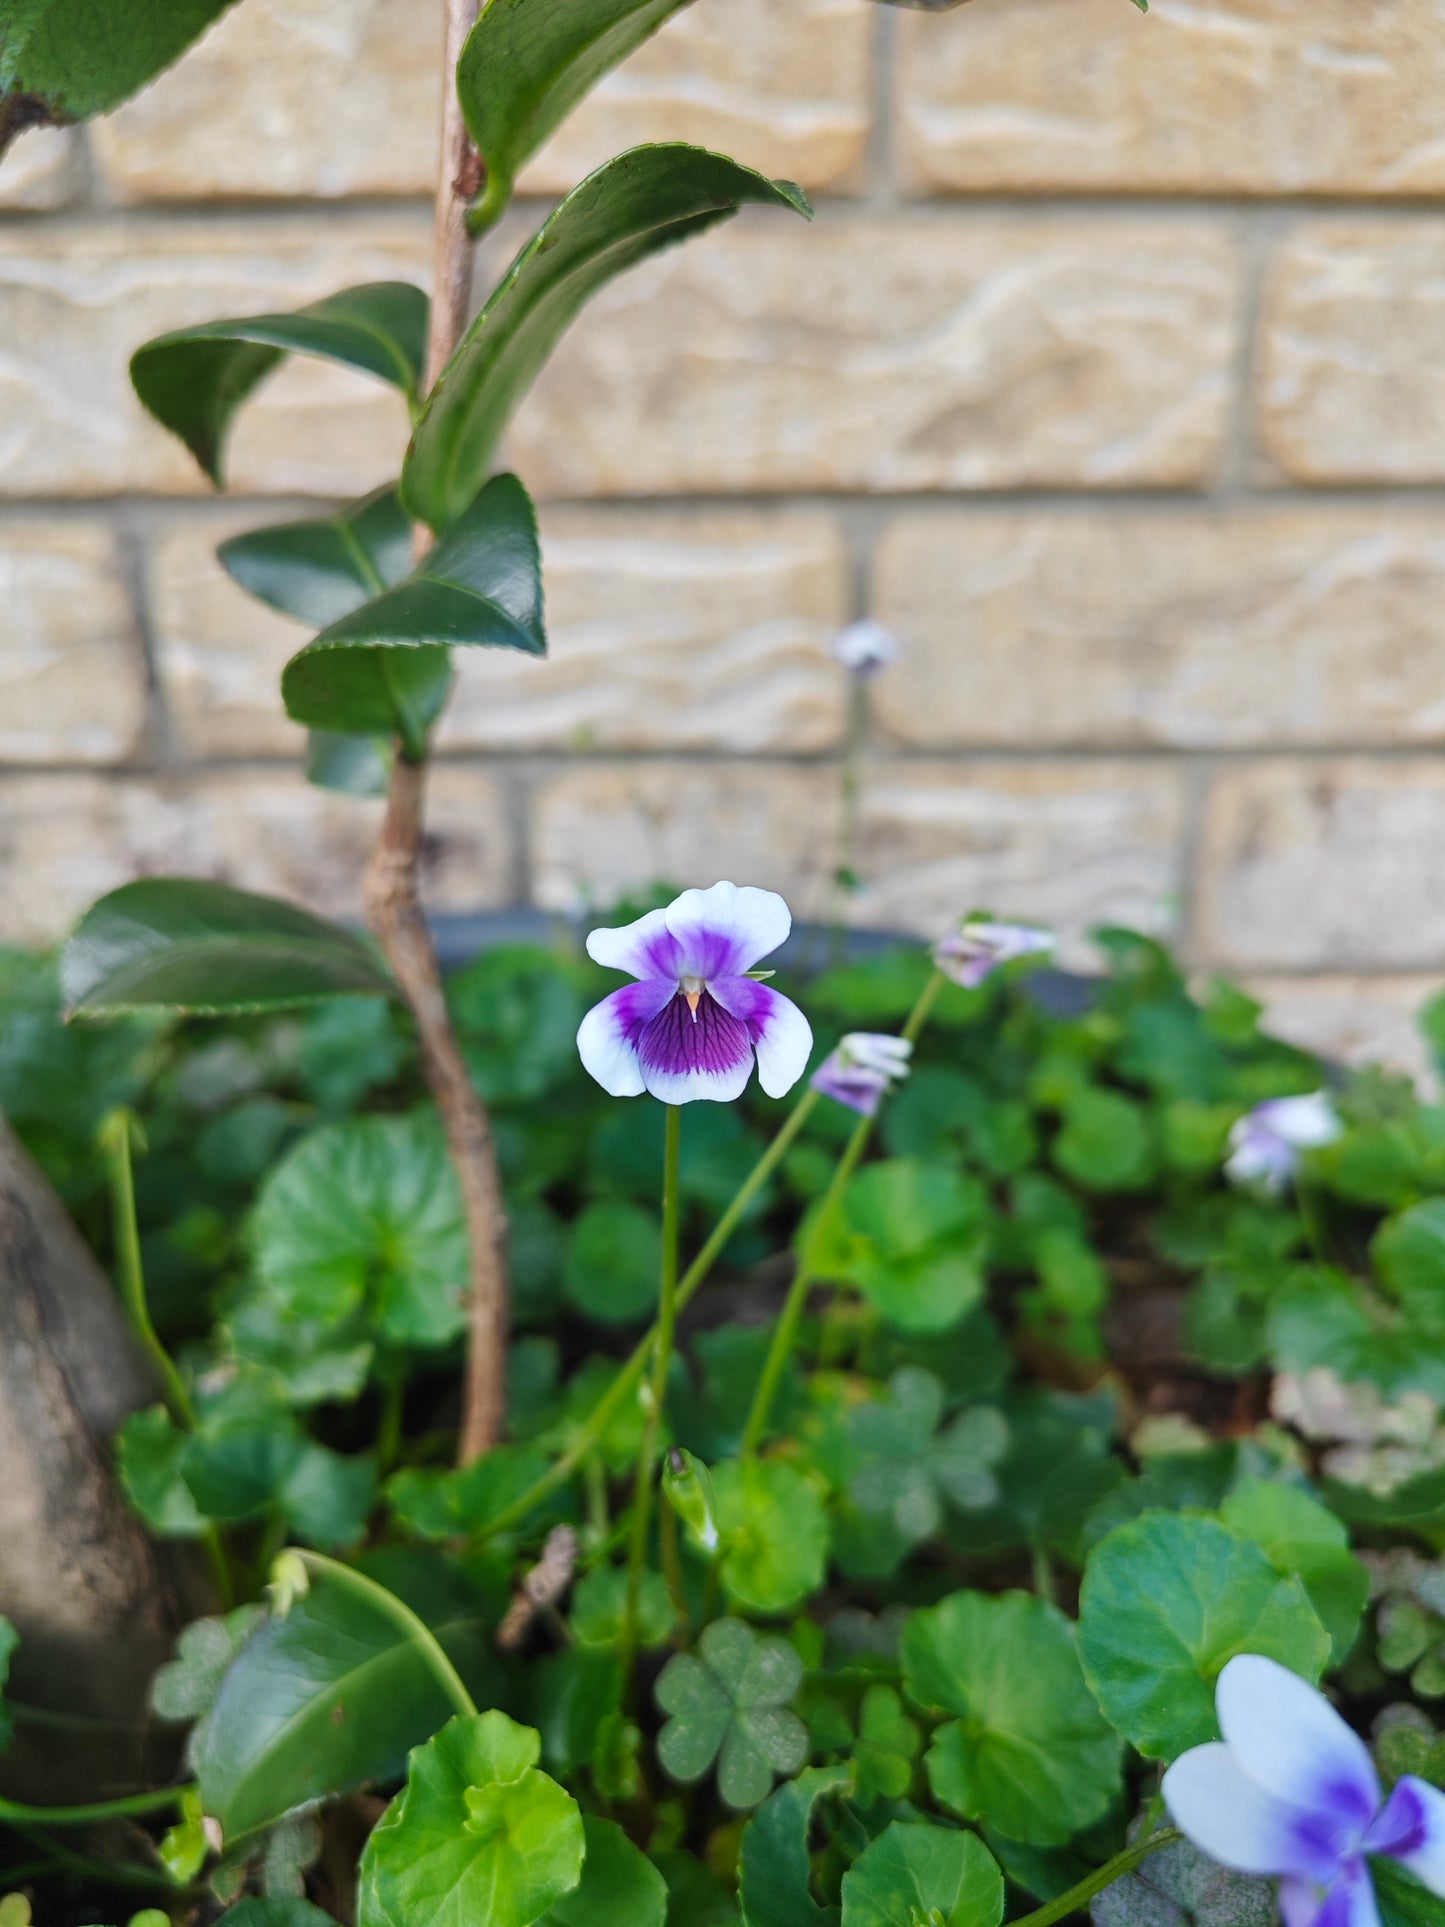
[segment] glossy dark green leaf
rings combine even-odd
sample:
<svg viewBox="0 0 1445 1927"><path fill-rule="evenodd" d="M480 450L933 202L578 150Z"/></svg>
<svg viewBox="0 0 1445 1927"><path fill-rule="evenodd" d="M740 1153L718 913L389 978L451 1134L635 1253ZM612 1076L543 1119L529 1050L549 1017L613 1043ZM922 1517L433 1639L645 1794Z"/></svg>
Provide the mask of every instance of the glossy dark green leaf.
<svg viewBox="0 0 1445 1927"><path fill-rule="evenodd" d="M706 229L752 202L811 213L805 196L791 183L773 181L724 157L679 143L631 149L594 173L566 198L515 261L458 348L421 412L403 474L402 497L412 515L441 531L463 514L487 474L504 426L585 301L615 276L658 250Z"/></svg>
<svg viewBox="0 0 1445 1927"><path fill-rule="evenodd" d="M306 778L313 786L352 796L383 796L388 788L395 752L390 741L381 735L353 735L323 730L309 732L306 760Z"/></svg>
<svg viewBox="0 0 1445 1927"><path fill-rule="evenodd" d="M847 1766L810 1768L772 1795L752 1818L743 1834L740 1865L740 1890L745 1927L839 1927L840 1909L819 1906L811 1892L810 1830L815 1806L826 1795L848 1789L852 1778Z"/></svg>
<svg viewBox="0 0 1445 1927"><path fill-rule="evenodd" d="M227 1674L198 1746L196 1767L207 1813L219 1821L228 1840L254 1832L300 1805L398 1774L407 1752L441 1727L452 1710L430 1667L387 1616L340 1586L323 1582L294 1604L286 1618L271 1619L248 1639ZM489 1648L491 1634L472 1589L433 1559L394 1552L367 1564L367 1569L412 1606L433 1630L475 1692L489 1696L498 1684Z"/></svg>
<svg viewBox="0 0 1445 1927"><path fill-rule="evenodd" d="M183 441L212 481L220 485L225 440L234 414L262 379L289 353L319 357L368 373L415 398L425 350L428 302L422 291L404 282L378 282L351 288L287 314L266 314L205 323L165 334L144 345L131 359L134 390L148 410Z"/></svg>
<svg viewBox="0 0 1445 1927"><path fill-rule="evenodd" d="M412 568L412 529L393 485L353 503L329 517L285 523L248 531L223 541L217 548L218 559L237 584L264 603L317 628L335 622L404 579Z"/></svg>
<svg viewBox="0 0 1445 1927"><path fill-rule="evenodd" d="M535 513L524 486L511 474L494 477L409 577L333 623L287 664L282 680L282 695L291 719L316 728L352 733L398 732L417 748L439 711L450 684L449 646L504 648L545 655L541 570Z"/></svg>
<svg viewBox="0 0 1445 1927"><path fill-rule="evenodd" d="M0 154L13 134L33 125L74 122L110 111L166 68L232 4L232 0L129 0L124 9L96 5L94 0L7 0L0 26Z"/></svg>
<svg viewBox="0 0 1445 1927"><path fill-rule="evenodd" d="M61 956L61 984L67 1014L110 1014L156 1008L211 1014L285 1008L340 994L388 994L394 989L371 949L351 934L291 904L199 879L145 879L123 886L95 903L82 919Z"/></svg>
<svg viewBox="0 0 1445 1927"><path fill-rule="evenodd" d="M241 1901L222 1916L222 1927L335 1927L334 1917L302 1899L289 1897L258 1898L252 1897Z"/></svg>
<svg viewBox="0 0 1445 1927"><path fill-rule="evenodd" d="M609 69L614 67L691 0L535 0L490 0L468 38L457 67L457 90L467 125L487 170L487 190L480 212L489 221L505 206L520 168Z"/></svg>

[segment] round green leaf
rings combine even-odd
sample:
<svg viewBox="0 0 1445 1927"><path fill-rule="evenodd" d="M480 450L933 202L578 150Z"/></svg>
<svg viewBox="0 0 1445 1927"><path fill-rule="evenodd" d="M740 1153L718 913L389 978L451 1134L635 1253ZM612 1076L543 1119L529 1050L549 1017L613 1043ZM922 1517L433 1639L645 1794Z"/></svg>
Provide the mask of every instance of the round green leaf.
<svg viewBox="0 0 1445 1927"><path fill-rule="evenodd" d="M586 1208L573 1226L564 1263L564 1289L569 1301L599 1323L622 1324L639 1321L652 1313L657 1303L661 1260L661 1234L655 1213L621 1200L604 1200Z"/></svg>
<svg viewBox="0 0 1445 1927"><path fill-rule="evenodd" d="M1349 1549L1348 1531L1337 1517L1301 1488L1252 1478L1239 1484L1224 1500L1220 1511L1225 1523L1260 1546L1280 1574L1298 1574L1310 1603L1331 1638L1333 1664L1341 1663L1354 1643L1369 1594L1369 1573Z"/></svg>
<svg viewBox="0 0 1445 1927"><path fill-rule="evenodd" d="M743 1834L739 1869L743 1915L748 1927L837 1927L837 1910L820 1908L811 1894L810 1830L815 1806L824 1796L848 1788L851 1776L847 1766L808 1768L773 1794L755 1814Z"/></svg>
<svg viewBox="0 0 1445 1927"><path fill-rule="evenodd" d="M369 1837L360 1868L359 1927L478 1927L531 1927L579 1883L586 1847L582 1818L574 1800L538 1767L540 1735L494 1710L452 1720L431 1741L410 1754L406 1787Z"/></svg>
<svg viewBox="0 0 1445 1927"><path fill-rule="evenodd" d="M863 1851L842 1882L842 1927L914 1927L914 1923L941 1923L941 1927L998 1927L1004 1908L1004 1880L991 1854L975 1834L895 1820Z"/></svg>
<svg viewBox="0 0 1445 1927"><path fill-rule="evenodd" d="M716 1515L725 1550L719 1568L724 1588L731 1602L764 1614L785 1614L823 1583L829 1534L824 1506L814 1490L798 1472L782 1462L750 1460L720 1464L712 1470Z"/></svg>
<svg viewBox="0 0 1445 1927"><path fill-rule="evenodd" d="M1070 1623L1055 1608L1029 1594L960 1592L910 1617L902 1644L905 1690L918 1706L955 1717L937 1731L925 1764L936 1797L949 1809L1029 1845L1058 1846L1100 1817L1119 1789L1122 1747L1106 1725L1085 1684Z"/></svg>
<svg viewBox="0 0 1445 1927"><path fill-rule="evenodd" d="M615 1823L589 1815L584 1816L585 1852L581 1881L543 1916L538 1927L664 1927L667 1911L667 1886L660 1872Z"/></svg>
<svg viewBox="0 0 1445 1927"><path fill-rule="evenodd" d="M1227 1660L1244 1652L1272 1657L1316 1684L1330 1655L1330 1642L1297 1577L1283 1578L1260 1547L1217 1521L1197 1514L1150 1512L1108 1534L1090 1554L1081 1593L1079 1640L1085 1671L1099 1703L1115 1729L1146 1754L1170 1760L1188 1748L1217 1737L1212 1689Z"/></svg>
<svg viewBox="0 0 1445 1927"><path fill-rule="evenodd" d="M1116 1092L1088 1087L1071 1098L1066 1108L1063 1127L1052 1149L1055 1161L1068 1176L1090 1189L1104 1192L1135 1189L1148 1181L1154 1163L1148 1116L1140 1105Z"/></svg>

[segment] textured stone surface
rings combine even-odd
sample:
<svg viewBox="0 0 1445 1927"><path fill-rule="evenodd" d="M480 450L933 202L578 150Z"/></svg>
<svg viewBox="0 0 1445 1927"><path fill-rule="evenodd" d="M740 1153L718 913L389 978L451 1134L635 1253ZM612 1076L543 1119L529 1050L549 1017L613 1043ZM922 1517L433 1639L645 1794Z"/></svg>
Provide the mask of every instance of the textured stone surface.
<svg viewBox="0 0 1445 1927"><path fill-rule="evenodd" d="M543 538L550 654L545 663L499 651L457 651L459 682L439 740L447 749L823 748L838 739L842 716L842 677L825 652L828 639L847 616L848 568L841 538L827 518L803 514L615 515L559 510L544 519ZM296 752L302 733L284 718L277 689L282 668L309 633L237 589L214 558L215 543L241 524L207 517L160 535L153 552L153 601L157 656L173 719L190 754L223 756Z"/></svg>
<svg viewBox="0 0 1445 1927"><path fill-rule="evenodd" d="M1059 931L1064 961L1080 961L1085 933L1095 924L1117 922L1164 934L1173 927L1181 877L1184 813L1179 774L1160 762L1006 763L970 761L872 766L862 786L859 869L867 884L857 903L857 919L879 927L915 928L936 935L963 914L979 909L1046 925Z"/></svg>
<svg viewBox="0 0 1445 1927"><path fill-rule="evenodd" d="M970 218L944 228L928 220L825 221L807 235L782 211L749 211L733 226L664 255L612 284L560 350L515 425L511 447L525 474L544 490L568 495L678 490L899 489L1197 484L1213 472L1224 428L1235 321L1237 266L1234 244L1213 222L1117 219L1088 223Z"/></svg>
<svg viewBox="0 0 1445 1927"><path fill-rule="evenodd" d="M837 824L837 784L829 772L757 763L715 763L666 763L572 768L542 785L532 805L532 862L536 899L546 907L568 911L609 906L623 893L659 882L706 886L721 878L781 890L800 919L825 909L821 884Z"/></svg>
<svg viewBox="0 0 1445 1927"><path fill-rule="evenodd" d="M1342 758L1320 762L1271 761L1224 771L1214 779L1203 843L1196 949L1204 960L1234 968L1261 970L1315 969L1346 973L1374 968L1437 969L1445 949L1445 771L1436 760Z"/></svg>
<svg viewBox="0 0 1445 1927"><path fill-rule="evenodd" d="M1416 1019L1427 1000L1440 991L1439 977L1410 975L1397 977L1327 976L1302 978L1252 977L1243 986L1266 1006L1264 1025L1273 1034L1332 1061L1356 1065L1383 1065L1438 1084Z"/></svg>
<svg viewBox="0 0 1445 1927"><path fill-rule="evenodd" d="M0 490L5 495L201 491L209 487L184 448L145 413L129 387L128 356L154 334L201 321L292 308L357 281L425 278L428 227L424 217L398 216L179 224L150 219L56 227L22 225L8 231L0 256ZM231 486L242 491L362 492L396 472L407 435L404 402L392 389L350 371L295 359L264 385L238 418L227 469Z"/></svg>
<svg viewBox="0 0 1445 1927"><path fill-rule="evenodd" d="M900 19L896 90L906 179L915 188L1271 194L1403 195L1437 193L1445 186L1445 144L1440 141L1438 103L1445 76L1445 42L1436 0L1154 0L1147 20L1120 11L1114 0L1012 0L1008 6L971 5L943 20L908 13Z"/></svg>
<svg viewBox="0 0 1445 1927"><path fill-rule="evenodd" d="M888 738L916 746L1353 744L1441 740L1445 732L1445 519L1438 512L1325 505L1286 509L1252 506L1221 512L1016 510L903 516L885 529L874 572L876 612L907 641L903 659L875 684L876 713Z"/></svg>
<svg viewBox="0 0 1445 1927"><path fill-rule="evenodd" d="M270 768L166 779L111 778L77 775L0 775L0 941L45 941L72 922L98 895L139 874L205 875L296 900L324 914L355 917L359 912L359 878L378 820L380 805L313 790L296 771ZM510 849L501 794L491 778L463 766L449 766L435 775L427 877L427 899L436 909L474 909L505 902L510 894Z"/></svg>
<svg viewBox="0 0 1445 1927"><path fill-rule="evenodd" d="M81 181L81 136L72 129L36 128L17 138L0 162L0 209L26 211L59 208L74 198Z"/></svg>
<svg viewBox="0 0 1445 1927"><path fill-rule="evenodd" d="M1304 482L1426 482L1445 478L1445 371L1437 349L1445 319L1445 217L1400 218L1365 224L1357 220L1311 223L1281 247L1268 278L1261 328L1259 418L1264 449L1283 474Z"/></svg>
<svg viewBox="0 0 1445 1927"><path fill-rule="evenodd" d="M0 526L0 610L4 611L0 645L0 763L115 762L137 749L147 713L145 660L113 536L101 525L26 521Z"/></svg>
<svg viewBox="0 0 1445 1927"><path fill-rule="evenodd" d="M697 0L604 81L523 175L523 189L561 193L614 154L642 142L682 140L726 153L770 175L790 178L815 191L851 190L861 185L871 119L870 60L876 17L870 0Z"/></svg>
<svg viewBox="0 0 1445 1927"><path fill-rule="evenodd" d="M122 202L302 195L429 194L435 187L442 9L418 0L246 0L191 49L184 59L115 114L96 123L92 137L98 163L111 193Z"/></svg>

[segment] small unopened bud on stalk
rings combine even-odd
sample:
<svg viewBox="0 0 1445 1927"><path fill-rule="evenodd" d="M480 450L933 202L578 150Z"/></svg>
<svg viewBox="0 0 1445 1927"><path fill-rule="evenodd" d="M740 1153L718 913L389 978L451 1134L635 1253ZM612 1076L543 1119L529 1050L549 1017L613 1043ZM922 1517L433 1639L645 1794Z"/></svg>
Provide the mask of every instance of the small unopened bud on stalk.
<svg viewBox="0 0 1445 1927"><path fill-rule="evenodd" d="M665 1497L703 1550L709 1553L715 1552L720 1541L716 1518L712 1483L706 1466L683 1448L673 1447L667 1454L662 1483Z"/></svg>

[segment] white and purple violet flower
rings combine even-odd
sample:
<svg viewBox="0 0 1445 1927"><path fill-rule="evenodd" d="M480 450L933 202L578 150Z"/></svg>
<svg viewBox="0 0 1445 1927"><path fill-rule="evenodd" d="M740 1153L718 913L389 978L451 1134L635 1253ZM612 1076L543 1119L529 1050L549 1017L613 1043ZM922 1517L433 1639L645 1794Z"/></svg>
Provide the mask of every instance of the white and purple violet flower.
<svg viewBox="0 0 1445 1927"><path fill-rule="evenodd" d="M629 973L636 981L612 993L587 1014L578 1032L578 1047L585 1069L614 1097L649 1093L672 1105L699 1100L732 1101L742 1094L756 1061L760 1085L770 1097L783 1097L801 1077L812 1049L812 1030L797 1005L759 980L754 967L787 939L792 919L784 900L774 892L720 881L708 890L687 890L665 909L653 911L626 927L594 930L587 939L587 952L597 963Z"/></svg>
<svg viewBox="0 0 1445 1927"><path fill-rule="evenodd" d="M1279 1878L1278 1900L1285 1927L1380 1927L1380 1915L1366 1857L1394 1858L1435 1894L1445 1896L1445 1794L1413 1775L1403 1776L1385 1800L1368 1750L1324 1696L1278 1662L1255 1654L1233 1658L1218 1676L1216 1708L1223 1740L1195 1747L1176 1760L1163 1777L1162 1796L1175 1823L1198 1848L1224 1866L1245 1874Z"/></svg>
<svg viewBox="0 0 1445 1927"><path fill-rule="evenodd" d="M848 1033L815 1071L810 1081L814 1089L868 1118L876 1114L881 1100L894 1083L907 1075L913 1046L909 1040L894 1035L874 1033Z"/></svg>
<svg viewBox="0 0 1445 1927"><path fill-rule="evenodd" d="M1299 1167L1300 1152L1332 1143L1340 1134L1343 1126L1324 1091L1305 1095L1267 1100L1257 1105L1232 1127L1229 1141L1232 1152L1225 1165L1226 1174L1236 1183L1258 1182L1270 1190L1281 1191Z"/></svg>
<svg viewBox="0 0 1445 1927"><path fill-rule="evenodd" d="M999 967L1019 957L1051 952L1057 945L1053 932L1030 926L1002 924L972 917L936 944L933 954L936 967L954 982L968 989L976 988Z"/></svg>
<svg viewBox="0 0 1445 1927"><path fill-rule="evenodd" d="M831 653L835 661L852 675L862 681L869 680L897 660L901 652L901 646L896 636L882 624L870 617L849 624L837 634L831 645Z"/></svg>

